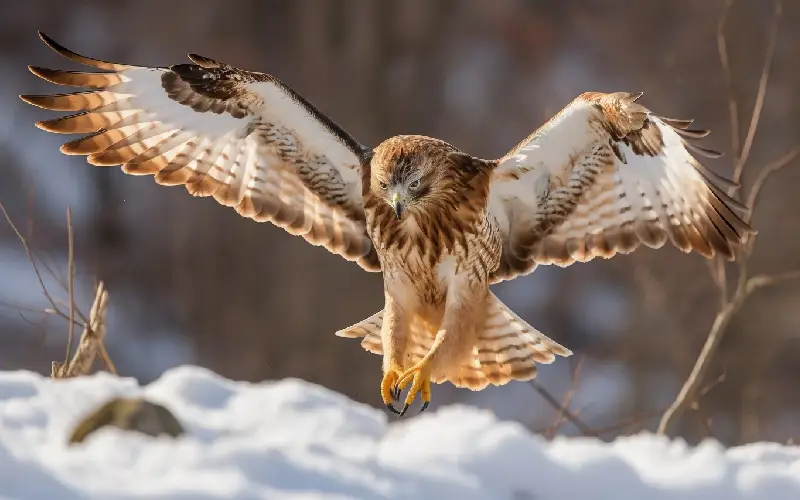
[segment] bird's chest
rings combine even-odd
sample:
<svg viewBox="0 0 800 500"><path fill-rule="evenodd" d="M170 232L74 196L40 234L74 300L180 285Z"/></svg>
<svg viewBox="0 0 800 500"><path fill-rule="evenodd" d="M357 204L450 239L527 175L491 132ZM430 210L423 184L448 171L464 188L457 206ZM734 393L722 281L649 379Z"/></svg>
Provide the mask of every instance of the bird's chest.
<svg viewBox="0 0 800 500"><path fill-rule="evenodd" d="M448 292L455 288L486 285L489 273L498 265L500 241L488 220L482 220L475 227L456 235L437 233L428 236L414 223L413 219L408 219L399 229L404 233L389 240L406 244L376 244L382 264L386 289L409 308L430 307L437 309L446 303Z"/></svg>
<svg viewBox="0 0 800 500"><path fill-rule="evenodd" d="M427 256L414 249L403 253L388 251L382 256L384 279L386 290L402 303L408 310L416 310L422 306L437 308L445 303L448 289L453 284L459 266L455 257L447 254L441 256L432 266Z"/></svg>

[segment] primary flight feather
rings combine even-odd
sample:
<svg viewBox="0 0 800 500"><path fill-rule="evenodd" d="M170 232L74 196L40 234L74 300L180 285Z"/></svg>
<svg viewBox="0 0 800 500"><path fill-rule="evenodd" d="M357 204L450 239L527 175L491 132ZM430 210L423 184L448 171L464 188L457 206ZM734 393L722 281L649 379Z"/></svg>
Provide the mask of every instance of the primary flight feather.
<svg viewBox="0 0 800 500"><path fill-rule="evenodd" d="M193 63L154 68L110 63L75 54L40 32L41 39L61 56L102 71L81 72L29 67L34 74L55 84L89 88L84 92L20 97L36 107L75 113L37 123L38 128L55 133L85 134L60 148L66 154L87 155L89 163L102 166L120 165L128 175L153 175L160 185L184 185L193 196L209 196L257 221L269 221L370 270L384 273L385 306L380 312L336 334L362 339L363 348L383 356L382 400L392 410L403 415L418 394L428 406L431 382L448 382L475 390L535 377L538 365L572 353L525 322L492 294L488 285L529 273L539 264L566 265L633 251L642 244L658 249L669 240L682 251L731 258L753 231L743 219L748 210L724 192L731 183L701 165L693 155L717 156L691 142L708 132L689 128L691 121L658 117L637 102L640 93L584 93L501 159L485 160L472 156L443 141L423 136L395 136L372 148L364 146L296 92L272 75L242 70L200 55L189 55ZM411 385L401 411L392 406L407 385Z"/></svg>

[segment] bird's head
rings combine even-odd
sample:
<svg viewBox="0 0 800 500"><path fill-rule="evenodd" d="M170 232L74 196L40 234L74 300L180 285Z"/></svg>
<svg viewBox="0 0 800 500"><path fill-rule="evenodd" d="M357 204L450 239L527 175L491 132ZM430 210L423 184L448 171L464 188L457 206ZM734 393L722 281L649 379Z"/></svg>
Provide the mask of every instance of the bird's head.
<svg viewBox="0 0 800 500"><path fill-rule="evenodd" d="M478 172L479 166L483 161L462 152L444 141L422 136L397 136L386 140L375 149L371 161L371 190L374 195L384 200L392 209L399 221L407 213L413 213L414 209L434 200L444 197L450 192L465 187L462 182Z"/></svg>

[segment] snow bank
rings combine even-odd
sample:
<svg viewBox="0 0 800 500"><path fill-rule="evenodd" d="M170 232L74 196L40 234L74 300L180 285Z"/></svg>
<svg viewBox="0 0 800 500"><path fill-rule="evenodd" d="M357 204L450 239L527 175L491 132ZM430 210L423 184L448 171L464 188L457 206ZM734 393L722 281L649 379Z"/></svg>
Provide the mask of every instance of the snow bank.
<svg viewBox="0 0 800 500"><path fill-rule="evenodd" d="M101 374L87 378L55 382L28 372L0 372L0 498L49 499L67 500L80 498L249 499L444 499L539 500L562 499L666 500L800 499L800 448L762 443L727 450L714 441L695 447L645 434L607 444L591 439L557 439L550 444L516 424L497 421L490 412L455 406L388 425L387 414L317 386L296 380L257 384L231 382L198 367L181 367L169 371L148 387L139 387L134 380ZM101 430L82 445L66 447L66 439L73 425L89 410L112 395L143 394L168 406L188 429L188 436L177 440L148 437L111 429Z"/></svg>

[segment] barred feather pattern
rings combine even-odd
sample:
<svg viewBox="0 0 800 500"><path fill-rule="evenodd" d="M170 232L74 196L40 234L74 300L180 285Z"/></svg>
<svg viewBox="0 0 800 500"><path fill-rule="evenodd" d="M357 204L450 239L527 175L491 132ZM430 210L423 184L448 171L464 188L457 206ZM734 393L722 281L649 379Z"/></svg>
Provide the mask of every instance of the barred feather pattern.
<svg viewBox="0 0 800 500"><path fill-rule="evenodd" d="M39 128L57 134L87 134L61 146L63 154L86 155L88 163L99 166L119 166L130 175L152 175L160 185L183 185L194 196L213 196L215 200L258 222L267 221L362 266L365 270L380 271L380 265L368 234L361 193L361 163L367 150L307 101L271 75L242 70L200 55L189 54L195 64L180 64L165 68L152 68L111 63L75 54L40 32L40 37L49 47L70 60L109 72L93 73L30 67L32 73L57 85L86 87L92 90L66 94L20 96L24 101L44 109L74 112L69 115L36 123Z"/></svg>
<svg viewBox="0 0 800 500"><path fill-rule="evenodd" d="M656 116L636 101L642 94L616 93L584 93L500 160L494 173L490 203L492 213L499 221L504 236L503 257L491 281L498 282L529 273L539 264L567 265L632 252L643 244L652 248L661 248L668 240L683 252L696 252L708 258L720 255L730 260L754 231L745 220L749 215L748 208L725 193L732 182L706 168L690 152L710 158L718 157L719 153L698 146L692 141L707 136L709 131L689 129L692 121ZM592 172L580 189L566 189L575 172ZM565 207L551 214L553 204Z"/></svg>
<svg viewBox="0 0 800 500"><path fill-rule="evenodd" d="M482 225L489 193L489 177L493 164L462 153L446 142L422 136L398 136L385 140L377 149L368 168L364 169L362 182L364 201L370 235L381 253L399 261L405 261L412 252L419 255L431 269L444 254L453 253L456 247L466 248L468 235L481 234L484 229ZM405 222L398 220L392 208L379 194L378 185L381 179L391 178L398 158L409 155L415 167L425 172L426 184L436 187L409 207ZM408 222L413 218L416 230L409 230Z"/></svg>
<svg viewBox="0 0 800 500"><path fill-rule="evenodd" d="M492 274L492 280L499 281L514 274L515 270L540 263L544 263L544 259L531 261L531 255L542 252L542 247L547 245L547 237L557 228L568 221L579 206L579 202L596 184L597 178L611 165L613 154L610 148L602 144L594 147L583 162L571 169L566 185L550 190L548 181L548 189L541 194L538 203L538 209L532 212L528 220L516 220L514 224L520 226L511 232L512 237L504 241L503 255L497 270ZM517 204L517 210L521 211L526 210L524 206Z"/></svg>
<svg viewBox="0 0 800 500"><path fill-rule="evenodd" d="M526 381L535 378L537 374L537 364L550 364L559 356L571 356L571 351L546 336L528 324L490 293L484 323L477 331L476 341L467 360L460 365L433 376L432 380L437 383L450 382L458 386L480 391L490 384L503 385L513 380ZM383 325L383 309L369 318L348 328L336 332L337 336L348 338L362 338L361 344L364 349L375 354L382 355L381 329ZM412 322L407 349L410 365L417 363L430 351L434 339L423 322Z"/></svg>

